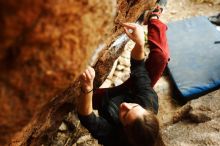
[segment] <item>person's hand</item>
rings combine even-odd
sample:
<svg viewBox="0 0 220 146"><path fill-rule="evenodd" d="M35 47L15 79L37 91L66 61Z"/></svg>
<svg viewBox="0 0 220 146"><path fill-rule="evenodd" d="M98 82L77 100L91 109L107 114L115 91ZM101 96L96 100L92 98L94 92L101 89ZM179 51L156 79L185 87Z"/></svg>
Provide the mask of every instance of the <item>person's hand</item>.
<svg viewBox="0 0 220 146"><path fill-rule="evenodd" d="M93 83L95 76L95 71L92 67L88 67L81 76L81 83L82 87L81 87L84 93L87 93L93 90Z"/></svg>
<svg viewBox="0 0 220 146"><path fill-rule="evenodd" d="M136 44L137 45L141 47L144 47L145 41L144 31L143 27L137 24L133 23L122 23L122 25L124 28L125 32L128 36L129 38L133 40Z"/></svg>

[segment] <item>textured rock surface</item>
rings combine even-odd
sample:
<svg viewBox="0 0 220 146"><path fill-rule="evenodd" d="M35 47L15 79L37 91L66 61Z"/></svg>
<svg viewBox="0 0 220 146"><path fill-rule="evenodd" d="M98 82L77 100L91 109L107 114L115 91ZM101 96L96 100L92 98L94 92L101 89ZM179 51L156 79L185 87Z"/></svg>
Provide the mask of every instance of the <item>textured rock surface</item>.
<svg viewBox="0 0 220 146"><path fill-rule="evenodd" d="M2 30L3 46L1 58L2 64L0 64L2 70L1 75L1 81L7 85L2 94L3 98L1 98L4 103L2 117L4 120L2 127L7 126L12 123L9 127L17 131L30 120L28 124L22 131L16 134L11 144L14 145L40 145L51 141L51 137L58 127L65 115L74 108L73 102L79 94L79 85L76 79L85 67L93 51L98 45L101 39L103 40L109 36L109 31L113 30L114 34L107 41L105 50L113 43L122 32L119 22L135 21L145 9L150 9L154 4L155 0L149 0L147 3L145 0L135 1L134 0L126 1L118 0L116 5L116 1L108 0L103 1L95 0L72 1L74 0L62 1L42 0L36 3L32 3L25 0L18 2L8 1L2 2L1 19L3 23L1 25L4 29ZM96 82L98 87L104 81L105 77L109 72L113 62L119 56L122 51L123 44L121 48L117 46L111 50L106 50L101 59L104 62L96 64L98 75ZM16 122L6 118L15 116L7 113L17 108L23 117L18 117ZM17 103L7 98L9 91L18 99ZM2 132L7 137L10 133L9 129ZM72 82L74 83L63 92L59 92L65 88ZM20 122L18 127L14 126L17 121ZM30 119L37 108L37 113ZM117 16L115 19L116 9L118 7ZM114 30L111 24L115 21ZM12 9L15 13L10 13ZM58 95L51 99L55 94ZM98 73L102 70L102 74Z"/></svg>
<svg viewBox="0 0 220 146"><path fill-rule="evenodd" d="M174 120L175 124L165 127L162 131L163 137L167 145L172 146L208 146L206 145L213 146L219 146L220 144L220 90L216 90L218 91L213 92L195 100L193 100L185 105L178 111L174 117Z"/></svg>
<svg viewBox="0 0 220 146"><path fill-rule="evenodd" d="M116 13L116 0L82 0L78 1L72 0L67 0L63 1L57 0L22 0L18 1L10 0L5 1L1 0L0 3L0 44L1 42L0 51L0 104L0 145L6 143L8 137L23 127L30 119L35 111L45 103L53 96L69 86L79 75L84 69L93 51L108 32L110 33L113 27L113 23Z"/></svg>
<svg viewBox="0 0 220 146"><path fill-rule="evenodd" d="M97 141L93 138L92 137L88 131L81 125L79 119L75 116L76 114L72 112L68 114L68 115L62 123L57 133L54 137L52 142L51 145L55 146L72 145L73 143L73 146L91 146L99 145ZM62 128L65 124L66 129L64 130L62 130Z"/></svg>

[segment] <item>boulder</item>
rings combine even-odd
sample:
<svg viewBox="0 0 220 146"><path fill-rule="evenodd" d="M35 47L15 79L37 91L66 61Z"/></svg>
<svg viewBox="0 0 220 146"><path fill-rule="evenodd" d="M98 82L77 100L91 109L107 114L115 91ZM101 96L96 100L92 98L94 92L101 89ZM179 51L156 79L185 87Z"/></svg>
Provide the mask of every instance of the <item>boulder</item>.
<svg viewBox="0 0 220 146"><path fill-rule="evenodd" d="M79 76L89 63L93 53L99 46L103 46L101 52L98 56L98 61L93 64L97 74L95 81L95 86L99 87L107 77L112 67L114 62L122 52L124 46L128 40L123 33L121 22L135 22L144 10L150 10L154 5L156 0L138 0L82 0L78 1L70 0L65 1L55 0L35 0L31 1L25 0L18 1L10 0L6 1L0 1L0 27L1 25L0 41L1 45L0 50L0 97L1 104L0 109L0 135L0 145L7 144L12 135L15 135L10 145L40 145L50 143L53 138L54 133L56 133L66 114L75 109L80 91ZM122 36L123 39L118 39Z"/></svg>
<svg viewBox="0 0 220 146"><path fill-rule="evenodd" d="M36 111L40 110L43 104L47 103L52 97L61 92L77 79L78 76L83 72L89 61L94 51L97 47L112 31L114 24L114 19L116 15L116 0L66 0L62 1L58 0L6 0L8 1L1 0L0 3L0 44L0 104L0 145L3 145L9 141L10 137L28 123Z"/></svg>

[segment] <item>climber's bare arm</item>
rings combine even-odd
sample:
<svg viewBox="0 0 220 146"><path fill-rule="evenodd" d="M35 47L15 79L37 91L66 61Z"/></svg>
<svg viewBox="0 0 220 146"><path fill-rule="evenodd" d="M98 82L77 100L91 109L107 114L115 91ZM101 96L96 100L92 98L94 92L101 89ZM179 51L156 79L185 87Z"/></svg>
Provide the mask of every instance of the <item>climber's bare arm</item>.
<svg viewBox="0 0 220 146"><path fill-rule="evenodd" d="M81 85L82 90L81 95L79 100L78 111L79 114L84 116L89 115L93 112L92 100L93 90L93 83L95 76L95 72L93 68L90 67L89 66L81 76L81 81L82 87Z"/></svg>
<svg viewBox="0 0 220 146"><path fill-rule="evenodd" d="M131 40L132 39L135 43L135 45L131 53L131 57L136 60L140 60L144 59L145 55L144 50L145 41L144 39L145 35L144 37L144 31L142 27L142 26L139 25L134 23L123 23L122 25L124 28L125 32Z"/></svg>

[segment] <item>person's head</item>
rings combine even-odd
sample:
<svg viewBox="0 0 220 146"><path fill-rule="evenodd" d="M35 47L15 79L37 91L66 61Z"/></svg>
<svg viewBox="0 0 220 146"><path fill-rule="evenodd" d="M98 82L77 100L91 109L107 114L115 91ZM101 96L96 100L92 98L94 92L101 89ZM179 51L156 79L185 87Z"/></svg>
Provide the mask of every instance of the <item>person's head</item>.
<svg viewBox="0 0 220 146"><path fill-rule="evenodd" d="M119 118L124 128L124 130L130 143L135 146L155 146L157 142L160 141L159 143L162 143L159 130L159 123L154 113L149 110L147 110L142 107L138 104L134 103L122 103L120 106L119 114ZM162 144L157 144L158 145L164 145Z"/></svg>

